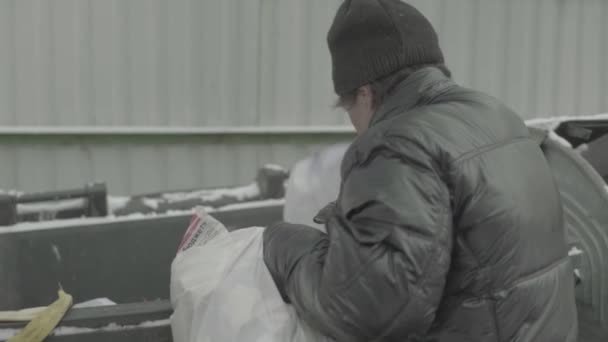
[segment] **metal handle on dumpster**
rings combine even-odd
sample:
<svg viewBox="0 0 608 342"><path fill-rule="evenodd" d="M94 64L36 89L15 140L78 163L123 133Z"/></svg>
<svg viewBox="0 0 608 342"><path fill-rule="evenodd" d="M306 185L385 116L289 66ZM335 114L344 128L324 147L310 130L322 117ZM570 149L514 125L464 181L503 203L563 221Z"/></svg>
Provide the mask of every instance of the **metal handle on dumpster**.
<svg viewBox="0 0 608 342"><path fill-rule="evenodd" d="M17 221L17 202L16 196L7 194L0 194L0 226L14 225Z"/></svg>
<svg viewBox="0 0 608 342"><path fill-rule="evenodd" d="M107 216L108 212L107 195L107 191L105 183L90 183L79 189L32 193L19 195L9 194L4 194L0 195L0 226L5 226L14 224L18 222L32 220L33 216L35 221L40 220L41 216L50 211L52 218L72 218L80 216L94 217ZM58 207L51 210L43 206L46 204L50 206L56 205L62 201L76 200L83 199L83 203L69 206L65 208Z"/></svg>

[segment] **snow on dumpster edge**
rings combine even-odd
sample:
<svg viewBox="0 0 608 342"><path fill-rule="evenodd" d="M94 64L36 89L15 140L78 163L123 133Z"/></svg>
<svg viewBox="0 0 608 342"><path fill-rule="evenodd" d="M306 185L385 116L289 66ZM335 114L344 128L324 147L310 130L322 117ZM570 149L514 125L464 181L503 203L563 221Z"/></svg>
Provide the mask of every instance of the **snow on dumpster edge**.
<svg viewBox="0 0 608 342"><path fill-rule="evenodd" d="M92 225L107 224L119 222L128 222L142 220L148 220L165 217L180 216L185 216L192 215L194 209L188 210L171 210L166 213L161 214L153 213L148 214L136 213L125 216L117 216L82 218L35 222L29 222L19 223L12 226L0 227L0 235L11 233L41 230L63 228L77 228L83 226ZM209 213L218 212L222 212L246 209L263 208L284 205L284 199L271 199L267 200L254 201L232 204L217 208L205 208Z"/></svg>

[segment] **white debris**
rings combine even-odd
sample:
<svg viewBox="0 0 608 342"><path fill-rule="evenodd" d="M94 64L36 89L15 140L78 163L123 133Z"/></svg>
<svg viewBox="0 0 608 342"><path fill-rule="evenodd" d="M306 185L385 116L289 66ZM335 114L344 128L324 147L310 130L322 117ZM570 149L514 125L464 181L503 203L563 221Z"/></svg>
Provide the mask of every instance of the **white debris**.
<svg viewBox="0 0 608 342"><path fill-rule="evenodd" d="M282 205L286 204L284 199L269 199L267 200L254 201L231 204L221 207L220 207L208 212L222 212L234 210L247 209L269 207Z"/></svg>
<svg viewBox="0 0 608 342"><path fill-rule="evenodd" d="M143 197L141 200L145 206L155 210L159 208L160 202L165 201L172 203L184 201L192 199L199 199L206 202L210 202L218 200L224 197L230 197L240 201L259 197L260 190L256 182L248 185L239 187L231 188L208 189L186 192L163 193L160 198L155 198ZM108 205L111 213L115 212L126 207L129 201L134 198L126 196L108 196ZM283 169L275 165L274 168Z"/></svg>
<svg viewBox="0 0 608 342"><path fill-rule="evenodd" d="M17 210L18 214L27 214L45 212L56 212L65 210L85 208L87 201L85 198L77 198L75 199L68 199L52 201L47 201L32 203L21 203L17 204Z"/></svg>
<svg viewBox="0 0 608 342"><path fill-rule="evenodd" d="M58 248L54 243L52 246L53 255L54 254L57 261L60 262L61 262L61 256Z"/></svg>
<svg viewBox="0 0 608 342"><path fill-rule="evenodd" d="M0 228L0 235L21 232L34 231L64 228L66 229L75 228L92 225L99 225L108 224L116 222L128 222L140 220L154 219L158 216L153 213L145 215L141 213L136 213L126 216L116 217L112 216L108 217L81 218L34 222L25 222L10 226ZM167 214L163 216L178 216L183 214Z"/></svg>
<svg viewBox="0 0 608 342"><path fill-rule="evenodd" d="M155 199L149 198L143 198L141 199L144 205L148 207L156 210L159 206L159 201Z"/></svg>
<svg viewBox="0 0 608 342"><path fill-rule="evenodd" d="M93 328L71 327L66 326L64 327L59 327L55 329L52 335L55 336L64 336L68 335L81 334L104 331L118 331L131 330L141 328L150 328L155 327L170 326L170 319L163 319L165 320L150 321L146 321L136 325L119 325L115 323L111 323L106 326L98 328Z"/></svg>
<svg viewBox="0 0 608 342"><path fill-rule="evenodd" d="M285 198L284 219L289 222L309 225L318 228L323 229L322 225L316 224L313 220L314 216L326 205L330 202L335 201L338 196L340 184L340 168L343 157L350 144L335 144L327 147L298 162L292 169L290 177L287 185Z"/></svg>
<svg viewBox="0 0 608 342"><path fill-rule="evenodd" d="M96 298L91 300L90 300L73 305L73 308L87 308L105 306L109 306L116 305L116 303L111 300L107 298Z"/></svg>
<svg viewBox="0 0 608 342"><path fill-rule="evenodd" d="M194 208L185 210L179 209L175 209L167 210L164 214L171 216L190 215L194 213ZM208 212L213 211L213 207L209 207L203 206L204 209Z"/></svg>
<svg viewBox="0 0 608 342"><path fill-rule="evenodd" d="M583 254L583 251L579 249L575 246L571 248L568 254L570 256L574 256Z"/></svg>
<svg viewBox="0 0 608 342"><path fill-rule="evenodd" d="M282 166L274 164L265 164L263 167L263 168L278 171L285 171L285 170Z"/></svg>
<svg viewBox="0 0 608 342"><path fill-rule="evenodd" d="M108 196L108 206L109 212L114 212L121 209L125 208L127 204L131 199L131 197L127 196Z"/></svg>
<svg viewBox="0 0 608 342"><path fill-rule="evenodd" d="M169 203L182 201L190 199L200 199L205 202L218 200L224 197L233 197L240 201L250 198L256 197L260 195L260 190L256 182L249 185L234 188L218 189L211 189L195 191L191 192L169 193L163 195L164 199L168 200Z"/></svg>

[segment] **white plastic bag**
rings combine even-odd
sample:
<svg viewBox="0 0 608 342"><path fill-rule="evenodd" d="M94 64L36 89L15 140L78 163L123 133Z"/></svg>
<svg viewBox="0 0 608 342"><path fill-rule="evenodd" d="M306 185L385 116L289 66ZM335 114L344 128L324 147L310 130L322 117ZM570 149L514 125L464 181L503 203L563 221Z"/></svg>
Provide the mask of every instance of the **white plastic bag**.
<svg viewBox="0 0 608 342"><path fill-rule="evenodd" d="M324 227L313 222L314 216L324 207L330 202L335 201L338 195L340 184L340 168L343 157L350 144L335 144L320 150L295 164L291 171L286 190L284 213L284 220L291 223L304 224L323 230Z"/></svg>
<svg viewBox="0 0 608 342"><path fill-rule="evenodd" d="M300 321L292 307L284 303L263 261L263 228L256 227L238 230L229 233L211 217L199 210L193 219L191 226L185 236L177 256L172 264L171 275L171 300L174 311L171 321L174 342L231 342L235 341L296 342L330 341L311 330ZM193 236L213 236L207 240L203 239L191 241ZM211 228L217 231L210 234L199 231Z"/></svg>

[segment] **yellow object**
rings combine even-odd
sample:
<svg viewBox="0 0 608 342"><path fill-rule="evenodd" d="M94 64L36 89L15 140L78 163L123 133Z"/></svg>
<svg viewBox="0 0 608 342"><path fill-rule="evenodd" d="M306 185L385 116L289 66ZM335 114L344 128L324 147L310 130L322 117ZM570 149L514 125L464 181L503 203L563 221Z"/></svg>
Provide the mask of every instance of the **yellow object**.
<svg viewBox="0 0 608 342"><path fill-rule="evenodd" d="M73 301L73 297L60 289L58 292L59 298L41 311L16 335L9 339L7 342L42 342L54 329L64 316L71 306Z"/></svg>

